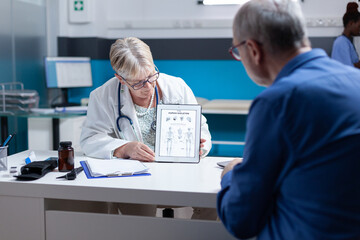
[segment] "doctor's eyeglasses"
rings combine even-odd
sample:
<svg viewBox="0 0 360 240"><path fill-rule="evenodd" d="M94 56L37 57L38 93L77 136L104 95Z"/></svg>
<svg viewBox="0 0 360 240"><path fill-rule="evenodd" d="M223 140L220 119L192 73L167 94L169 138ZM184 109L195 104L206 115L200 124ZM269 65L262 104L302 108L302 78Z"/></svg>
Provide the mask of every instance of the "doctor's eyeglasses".
<svg viewBox="0 0 360 240"><path fill-rule="evenodd" d="M160 73L158 69L156 67L156 73L146 78L147 79L137 81L135 84L132 84L120 75L122 79L130 85L134 90L138 90L144 87L147 82L152 83L156 81L159 77Z"/></svg>
<svg viewBox="0 0 360 240"><path fill-rule="evenodd" d="M235 60L240 61L241 61L241 58L238 48L239 47L247 42L246 41L245 39L244 41L243 41L236 45L229 48L229 50L228 50L231 55Z"/></svg>

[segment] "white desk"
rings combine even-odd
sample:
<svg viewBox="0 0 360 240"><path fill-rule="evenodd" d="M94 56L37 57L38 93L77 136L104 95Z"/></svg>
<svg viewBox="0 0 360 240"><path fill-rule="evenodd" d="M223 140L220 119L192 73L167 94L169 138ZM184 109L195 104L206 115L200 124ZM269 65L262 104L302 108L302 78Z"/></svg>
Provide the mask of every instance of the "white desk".
<svg viewBox="0 0 360 240"><path fill-rule="evenodd" d="M216 195L220 188L220 175L222 170L216 166L216 162L227 160L224 158L207 157L197 164L159 163L147 163L152 176L128 177L101 179L87 179L83 172L73 181L60 180L54 179L64 173L54 172L49 173L39 180L28 182L21 182L3 174L0 177L0 229L1 239L32 239L36 240L49 239L143 239L233 239L219 221L162 218L139 216L120 215L90 212L56 210L53 206L55 201L68 200L75 201L82 200L100 202L112 202L182 206L203 207L216 208ZM8 157L9 166L20 165L30 152L26 151ZM57 156L57 151L36 151L37 160L45 159L50 156ZM79 166L79 161L87 158L76 153L75 166Z"/></svg>

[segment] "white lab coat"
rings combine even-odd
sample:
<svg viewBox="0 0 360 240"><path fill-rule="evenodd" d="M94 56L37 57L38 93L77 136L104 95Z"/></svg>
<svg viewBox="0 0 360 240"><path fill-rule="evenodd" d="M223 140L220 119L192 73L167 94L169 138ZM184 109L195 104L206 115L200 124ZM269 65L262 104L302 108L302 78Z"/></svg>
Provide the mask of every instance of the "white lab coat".
<svg viewBox="0 0 360 240"><path fill-rule="evenodd" d="M118 115L118 92L119 80L115 77L91 92L90 95L87 116L83 126L80 141L81 147L85 154L91 157L100 158L113 158L113 151L117 148L131 141L138 141L132 130L128 120L122 118L120 121L120 127L126 139L122 139L118 130L116 122ZM198 104L192 91L182 79L161 73L157 81L162 93L162 100L163 104ZM141 132L131 96L127 86L123 86L124 92L120 93L121 99L121 109L122 115L128 116L133 122L136 133L141 142L142 140ZM211 148L211 136L206 122L206 118L202 115L201 130L201 138L206 139L203 150L204 152L203 156L207 155Z"/></svg>

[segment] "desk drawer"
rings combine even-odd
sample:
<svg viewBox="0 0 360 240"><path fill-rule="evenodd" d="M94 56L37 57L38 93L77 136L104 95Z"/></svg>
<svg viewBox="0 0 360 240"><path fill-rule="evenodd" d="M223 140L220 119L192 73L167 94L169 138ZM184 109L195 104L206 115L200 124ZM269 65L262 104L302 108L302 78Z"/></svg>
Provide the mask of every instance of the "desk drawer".
<svg viewBox="0 0 360 240"><path fill-rule="evenodd" d="M235 239L226 231L221 222L217 221L192 220L188 219L176 219L138 216L120 215L72 212L48 210L46 213L46 239L56 240L73 239L81 240L84 239L125 239L129 240L148 239L194 239L198 240L221 239Z"/></svg>

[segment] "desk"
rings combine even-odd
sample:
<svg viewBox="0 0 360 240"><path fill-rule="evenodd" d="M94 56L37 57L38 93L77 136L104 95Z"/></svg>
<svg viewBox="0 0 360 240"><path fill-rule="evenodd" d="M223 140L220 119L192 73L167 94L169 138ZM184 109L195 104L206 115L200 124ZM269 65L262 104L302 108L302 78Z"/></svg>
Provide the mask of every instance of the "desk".
<svg viewBox="0 0 360 240"><path fill-rule="evenodd" d="M74 118L82 116L86 116L86 114L84 113L61 113L63 112L47 114L43 113L21 112L0 112L1 122L1 142L2 142L6 139L9 134L8 129L8 117L18 117L32 119L36 118L43 119L45 118L52 119L52 149L56 150L59 146L60 138L60 133L59 129L60 121L61 119L65 119Z"/></svg>
<svg viewBox="0 0 360 240"><path fill-rule="evenodd" d="M135 216L58 210L50 205L55 201L61 201L65 200L76 201L82 200L98 202L112 202L202 207L216 208L216 195L220 188L220 175L222 170L215 163L229 158L206 157L198 164L160 163L144 163L150 168L151 176L126 177L103 179L87 179L83 172L73 181L60 180L54 179L64 173L54 172L49 173L39 180L28 182L19 182L10 177L0 176L0 227L1 239L32 239L37 240L50 239L54 240L73 239L189 239L234 239L225 229L220 221L160 218L156 217ZM26 151L8 157L9 166L20 164L30 152ZM35 151L38 160L51 156L58 156L56 151ZM75 167L79 166L79 161L88 158L76 152L75 159Z"/></svg>

